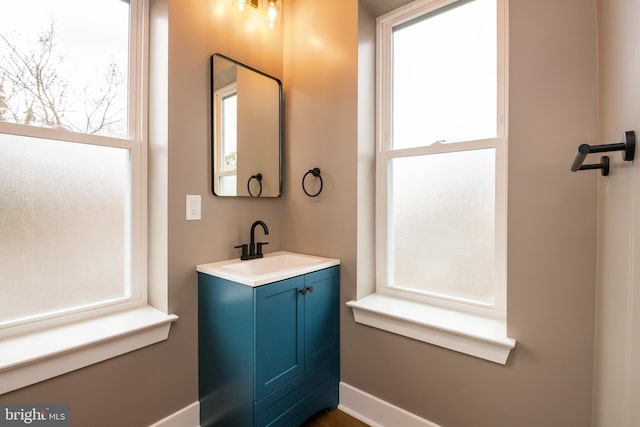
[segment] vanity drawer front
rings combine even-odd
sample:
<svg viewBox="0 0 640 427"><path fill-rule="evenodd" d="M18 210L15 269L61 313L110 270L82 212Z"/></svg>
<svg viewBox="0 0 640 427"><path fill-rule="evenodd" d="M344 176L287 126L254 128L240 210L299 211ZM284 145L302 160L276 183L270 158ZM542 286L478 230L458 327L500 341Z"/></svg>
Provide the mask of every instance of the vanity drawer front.
<svg viewBox="0 0 640 427"><path fill-rule="evenodd" d="M260 401L255 403L254 415L255 419L254 425L262 427L274 427L278 426L287 427L299 424L321 409L329 407L335 408L338 404L338 397L337 390L339 379L339 370L337 357L333 362L321 368L307 372L292 381ZM333 397L331 403L319 398L328 394ZM336 393L327 393L332 387L336 389Z"/></svg>

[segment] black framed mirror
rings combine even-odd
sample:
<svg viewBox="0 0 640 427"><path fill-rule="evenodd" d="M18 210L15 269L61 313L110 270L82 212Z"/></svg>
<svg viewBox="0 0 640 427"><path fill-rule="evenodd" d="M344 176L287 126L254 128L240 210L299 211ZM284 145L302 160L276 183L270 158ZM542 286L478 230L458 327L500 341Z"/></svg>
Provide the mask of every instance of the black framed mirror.
<svg viewBox="0 0 640 427"><path fill-rule="evenodd" d="M216 52L211 57L211 83L212 125L211 145L212 161L212 190L214 195L226 197L279 197L282 192L282 85L280 80Z"/></svg>

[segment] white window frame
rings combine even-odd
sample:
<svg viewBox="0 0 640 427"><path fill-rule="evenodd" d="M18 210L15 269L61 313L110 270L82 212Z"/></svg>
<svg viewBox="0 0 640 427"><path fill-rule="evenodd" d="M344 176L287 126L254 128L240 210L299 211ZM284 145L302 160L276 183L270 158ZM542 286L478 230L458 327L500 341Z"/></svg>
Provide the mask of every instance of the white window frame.
<svg viewBox="0 0 640 427"><path fill-rule="evenodd" d="M237 97L237 82L234 82L217 90L214 92L215 108L215 114L214 116L215 124L214 128L216 133L215 138L215 158L218 164L216 168L215 177L218 187L221 188L220 178L228 176L237 176L237 167L226 171L224 168L223 143L223 130L224 132L222 121L224 112L223 101L228 97L235 94Z"/></svg>
<svg viewBox="0 0 640 427"><path fill-rule="evenodd" d="M356 321L495 362L504 364L515 341L506 336L506 240L507 150L507 89L508 85L507 52L507 0L497 0L498 49L497 138L392 150L391 144L392 48L393 27L454 3L459 0L418 0L382 16L377 20L376 91L376 292L360 300L347 303L353 308ZM388 207L387 203L388 165L390 160L395 158L480 149L491 148L496 149L495 262L495 303L489 305L427 293L393 288L388 285L387 241Z"/></svg>
<svg viewBox="0 0 640 427"><path fill-rule="evenodd" d="M122 148L130 150L132 167L130 201L132 215L129 226L131 233L131 293L128 297L18 321L0 328L0 394L4 393L149 345L167 338L171 323L178 318L174 315L169 315L149 305L147 299L147 186L148 110L147 106L148 84L148 39L149 5L148 0L130 0L129 98L128 139L83 134L57 129L42 128L4 122L0 123L0 133Z"/></svg>

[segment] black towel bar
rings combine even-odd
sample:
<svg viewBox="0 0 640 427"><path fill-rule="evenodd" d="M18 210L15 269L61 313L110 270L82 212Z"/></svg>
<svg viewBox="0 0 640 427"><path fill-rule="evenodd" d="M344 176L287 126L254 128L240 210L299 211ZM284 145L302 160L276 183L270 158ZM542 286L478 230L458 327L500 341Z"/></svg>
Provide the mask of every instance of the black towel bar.
<svg viewBox="0 0 640 427"><path fill-rule="evenodd" d="M571 166L571 171L575 172L581 170L598 169L602 169L602 175L607 176L609 172L609 160L608 156L603 156L600 164L594 164L582 165L588 154L616 151L623 151L622 155L622 159L626 161L631 161L634 159L635 149L635 131L625 131L623 138L623 142L619 143L598 145L592 146L585 144L580 145Z"/></svg>

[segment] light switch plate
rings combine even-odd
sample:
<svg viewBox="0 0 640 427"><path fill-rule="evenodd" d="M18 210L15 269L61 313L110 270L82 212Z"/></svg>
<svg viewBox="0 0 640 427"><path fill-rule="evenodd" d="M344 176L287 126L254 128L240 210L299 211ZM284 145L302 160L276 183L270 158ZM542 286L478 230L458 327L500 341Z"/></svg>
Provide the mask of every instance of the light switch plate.
<svg viewBox="0 0 640 427"><path fill-rule="evenodd" d="M201 220L201 195L186 195L186 220Z"/></svg>

